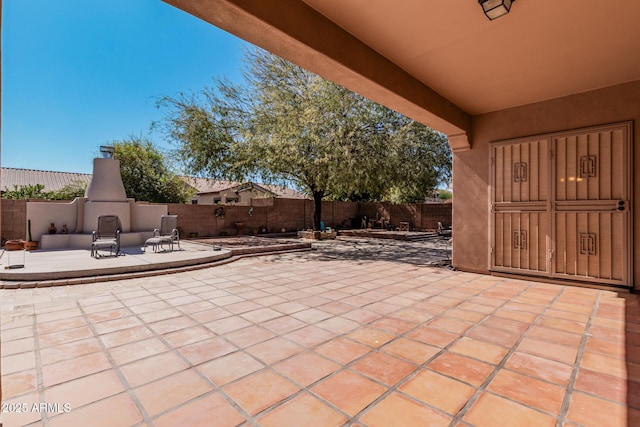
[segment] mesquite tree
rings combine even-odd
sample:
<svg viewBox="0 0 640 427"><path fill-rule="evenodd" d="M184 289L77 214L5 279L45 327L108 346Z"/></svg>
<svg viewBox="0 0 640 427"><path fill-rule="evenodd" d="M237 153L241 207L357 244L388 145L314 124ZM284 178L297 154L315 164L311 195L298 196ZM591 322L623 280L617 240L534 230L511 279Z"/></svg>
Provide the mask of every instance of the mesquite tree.
<svg viewBox="0 0 640 427"><path fill-rule="evenodd" d="M449 180L451 175L451 154L445 136L399 114L265 51L255 48L245 52L244 84L235 84L223 79L215 79L216 85L194 93L160 98L157 106L166 110L166 117L159 124L177 147L177 152L190 173L212 178L233 180L258 179L270 183L292 184L314 198L314 227L319 230L321 218L321 200L326 199L354 199L364 195L371 200L389 200L397 202L410 202L423 200L440 184Z"/></svg>

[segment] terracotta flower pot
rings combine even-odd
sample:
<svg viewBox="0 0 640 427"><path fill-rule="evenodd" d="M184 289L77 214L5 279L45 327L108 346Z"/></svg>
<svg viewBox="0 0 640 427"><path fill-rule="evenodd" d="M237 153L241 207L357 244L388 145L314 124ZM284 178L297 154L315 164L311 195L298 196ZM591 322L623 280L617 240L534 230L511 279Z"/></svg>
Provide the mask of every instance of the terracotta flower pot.
<svg viewBox="0 0 640 427"><path fill-rule="evenodd" d="M22 250L23 248L23 241L21 240L7 240L5 244L5 249L8 251Z"/></svg>
<svg viewBox="0 0 640 427"><path fill-rule="evenodd" d="M23 241L23 246L25 250L33 250L37 249L38 245L38 241Z"/></svg>

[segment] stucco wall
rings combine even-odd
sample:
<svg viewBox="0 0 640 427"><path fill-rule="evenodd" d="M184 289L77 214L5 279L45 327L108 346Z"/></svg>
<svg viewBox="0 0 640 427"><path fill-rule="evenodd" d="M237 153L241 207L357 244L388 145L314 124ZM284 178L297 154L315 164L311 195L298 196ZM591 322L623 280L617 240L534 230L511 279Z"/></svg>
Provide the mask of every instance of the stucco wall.
<svg viewBox="0 0 640 427"><path fill-rule="evenodd" d="M640 266L640 170L640 149L638 145L640 138L640 80L620 85L506 110L476 116L473 120L471 151L454 153L453 176L455 200L453 211L454 242L453 265L462 270L482 272L488 272L489 260L489 229L490 225L489 190L490 177L489 144L493 141L632 120L634 124L633 142L634 148L633 176L634 190L633 196L634 230L634 266ZM640 288L640 267L634 270L634 282L636 290Z"/></svg>

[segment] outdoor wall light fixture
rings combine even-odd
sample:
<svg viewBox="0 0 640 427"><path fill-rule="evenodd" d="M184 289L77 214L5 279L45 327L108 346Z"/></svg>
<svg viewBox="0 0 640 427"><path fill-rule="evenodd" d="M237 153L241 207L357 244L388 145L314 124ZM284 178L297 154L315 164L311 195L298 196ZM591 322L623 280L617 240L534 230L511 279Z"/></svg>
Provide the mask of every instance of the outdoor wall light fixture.
<svg viewBox="0 0 640 427"><path fill-rule="evenodd" d="M479 0L479 3L482 7L485 14L489 20L493 20L506 14L509 13L512 3L516 0Z"/></svg>

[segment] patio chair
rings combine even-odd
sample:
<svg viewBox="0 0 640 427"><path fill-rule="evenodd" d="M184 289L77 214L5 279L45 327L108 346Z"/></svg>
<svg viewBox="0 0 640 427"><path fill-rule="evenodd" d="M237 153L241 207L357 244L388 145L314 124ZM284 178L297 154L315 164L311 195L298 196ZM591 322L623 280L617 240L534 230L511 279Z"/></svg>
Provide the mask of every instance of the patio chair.
<svg viewBox="0 0 640 427"><path fill-rule="evenodd" d="M452 231L450 226L445 228L441 222L438 222L437 225L437 232L439 236L450 236L452 235Z"/></svg>
<svg viewBox="0 0 640 427"><path fill-rule="evenodd" d="M116 215L98 215L98 222L97 231L93 231L92 233L91 256L96 258L100 257L99 250L104 250L109 249L110 255L118 256L120 251L120 233L121 227L119 217Z"/></svg>
<svg viewBox="0 0 640 427"><path fill-rule="evenodd" d="M153 236L145 241L145 245L143 249L145 252L147 246L151 245L156 253L158 248L163 246L164 244L168 244L171 251L173 251L174 242L176 242L180 250L180 243L179 232L177 228L177 215L161 215L161 224L159 229L154 229Z"/></svg>

